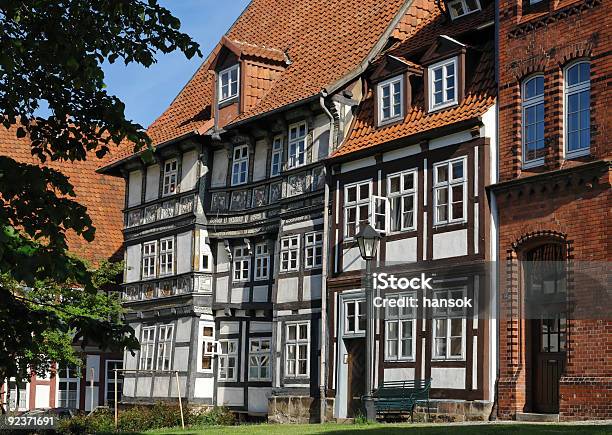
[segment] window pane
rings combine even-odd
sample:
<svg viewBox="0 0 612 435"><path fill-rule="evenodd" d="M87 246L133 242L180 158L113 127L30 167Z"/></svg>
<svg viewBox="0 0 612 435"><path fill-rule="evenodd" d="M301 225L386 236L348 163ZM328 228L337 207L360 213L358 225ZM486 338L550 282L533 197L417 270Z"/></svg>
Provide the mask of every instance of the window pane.
<svg viewBox="0 0 612 435"><path fill-rule="evenodd" d="M451 338L450 341L450 355L456 357L461 356L462 352L462 342L461 338Z"/></svg>
<svg viewBox="0 0 612 435"><path fill-rule="evenodd" d="M387 338L390 339L397 339L398 337L398 323L396 322L388 322L387 325L388 325L387 332Z"/></svg>
<svg viewBox="0 0 612 435"><path fill-rule="evenodd" d="M448 180L448 167L445 165L441 165L443 166L438 166L436 170L437 177L436 182L440 183Z"/></svg>
<svg viewBox="0 0 612 435"><path fill-rule="evenodd" d="M463 178L463 163L464 162L460 161L458 162L454 162L452 165L452 175L454 180Z"/></svg>
<svg viewBox="0 0 612 435"><path fill-rule="evenodd" d="M394 176L389 179L389 192L390 194L394 193L398 193L400 190L400 177L398 176Z"/></svg>
<svg viewBox="0 0 612 435"><path fill-rule="evenodd" d="M403 179L403 189L406 190L410 190L414 189L414 176L413 172L408 174L404 174Z"/></svg>

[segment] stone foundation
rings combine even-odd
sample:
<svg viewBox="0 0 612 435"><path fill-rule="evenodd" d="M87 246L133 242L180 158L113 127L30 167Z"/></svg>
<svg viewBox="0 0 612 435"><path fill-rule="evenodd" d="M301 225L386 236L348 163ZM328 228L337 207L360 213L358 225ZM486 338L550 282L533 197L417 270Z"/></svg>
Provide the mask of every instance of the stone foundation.
<svg viewBox="0 0 612 435"><path fill-rule="evenodd" d="M433 399L429 401L429 420L426 403L420 403L416 408L414 415L414 421L420 421L447 422L466 421L488 421L493 406L493 402L482 401L446 400L438 399Z"/></svg>
<svg viewBox="0 0 612 435"><path fill-rule="evenodd" d="M271 396L268 402L268 422L285 424L288 423L314 423L320 421L320 403L319 399L303 396Z"/></svg>

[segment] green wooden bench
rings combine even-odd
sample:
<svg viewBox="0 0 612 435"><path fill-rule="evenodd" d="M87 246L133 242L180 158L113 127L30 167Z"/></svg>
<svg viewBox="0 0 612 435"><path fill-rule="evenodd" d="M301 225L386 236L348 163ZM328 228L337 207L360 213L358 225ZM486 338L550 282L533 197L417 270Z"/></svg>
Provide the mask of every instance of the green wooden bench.
<svg viewBox="0 0 612 435"><path fill-rule="evenodd" d="M392 381L386 381L373 392L373 396L374 406L377 414L384 414L410 412L412 422L414 410L418 402L427 402L427 408L428 420L430 420L429 411L429 393L431 385L431 379L413 379L415 380Z"/></svg>

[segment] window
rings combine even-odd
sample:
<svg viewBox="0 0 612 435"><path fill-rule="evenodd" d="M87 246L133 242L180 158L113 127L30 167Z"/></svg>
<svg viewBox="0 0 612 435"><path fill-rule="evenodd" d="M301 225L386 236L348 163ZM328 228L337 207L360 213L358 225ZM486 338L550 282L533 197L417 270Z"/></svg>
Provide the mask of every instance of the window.
<svg viewBox="0 0 612 435"><path fill-rule="evenodd" d="M433 336L434 340L433 351L433 358L438 359L464 359L465 335L465 312L464 308L456 308L438 307L433 309ZM462 299L465 295L465 289L450 289L452 290L437 291L433 294L435 299L441 300Z"/></svg>
<svg viewBox="0 0 612 435"><path fill-rule="evenodd" d="M63 408L77 409L78 405L79 376L75 367L70 366L68 367L59 367L57 375L59 379L58 386L58 407Z"/></svg>
<svg viewBox="0 0 612 435"><path fill-rule="evenodd" d="M163 187L162 192L164 196L170 195L176 193L177 181L178 163L178 159L172 159L165 162L164 167Z"/></svg>
<svg viewBox="0 0 612 435"><path fill-rule="evenodd" d="M143 279L146 278L156 277L156 247L157 249L156 241L151 242L147 242L143 244L142 270L142 275Z"/></svg>
<svg viewBox="0 0 612 435"><path fill-rule="evenodd" d="M322 263L323 249L323 232L313 232L305 234L305 261L306 259L305 267L310 268L321 267Z"/></svg>
<svg viewBox="0 0 612 435"><path fill-rule="evenodd" d="M415 330L416 332L416 309L409 306L407 307L386 307L385 318L385 360L395 361L398 360L414 360L416 349ZM387 298L400 299L416 298L416 293L405 293L397 295L386 295Z"/></svg>
<svg viewBox="0 0 612 435"><path fill-rule="evenodd" d="M344 330L345 334L356 334L365 332L366 326L366 311L365 300L361 299L359 300L353 300L345 301L344 306Z"/></svg>
<svg viewBox="0 0 612 435"><path fill-rule="evenodd" d="M143 327L142 330L140 345L140 351L139 370L152 370L153 368L154 347L155 339L155 325L150 327Z"/></svg>
<svg viewBox="0 0 612 435"><path fill-rule="evenodd" d="M288 168L295 168L306 164L306 142L307 128L306 121L289 126L289 142L288 146L289 150Z"/></svg>
<svg viewBox="0 0 612 435"><path fill-rule="evenodd" d="M380 83L377 88L378 96L379 124L387 123L399 119L403 118L403 76L395 77Z"/></svg>
<svg viewBox="0 0 612 435"><path fill-rule="evenodd" d="M282 136L278 136L273 139L271 162L270 173L270 177L278 176L282 170L282 152L283 140Z"/></svg>
<svg viewBox="0 0 612 435"><path fill-rule="evenodd" d="M434 165L434 224L437 225L465 221L466 215L467 177L465 173L466 167L466 160L463 156L462 158L451 160Z"/></svg>
<svg viewBox="0 0 612 435"><path fill-rule="evenodd" d="M429 110L432 111L447 107L456 104L458 99L456 78L457 76L457 57L439 62L429 67L428 73L429 81Z"/></svg>
<svg viewBox="0 0 612 435"><path fill-rule="evenodd" d="M13 381L8 382L8 387L10 396L8 399L8 411L16 411L25 410L28 408L27 401L26 387L27 389L26 382L20 383Z"/></svg>
<svg viewBox="0 0 612 435"><path fill-rule="evenodd" d="M218 379L224 381L237 381L237 358L238 340L219 340L220 352L218 358Z"/></svg>
<svg viewBox="0 0 612 435"><path fill-rule="evenodd" d="M160 257L159 261L160 265L160 275L166 275L174 273L174 239L172 238L160 239Z"/></svg>
<svg viewBox="0 0 612 435"><path fill-rule="evenodd" d="M158 334L157 351L157 357L156 370L170 370L172 366L171 360L172 356L173 324L169 324L167 325L160 325Z"/></svg>
<svg viewBox="0 0 612 435"><path fill-rule="evenodd" d="M300 246L299 234L294 236L284 237L281 240L281 250L280 255L281 261L280 268L280 272L295 271L299 269L299 244Z"/></svg>
<svg viewBox="0 0 612 435"><path fill-rule="evenodd" d="M268 246L266 242L255 245L255 280L263 280L268 279L269 275L269 261Z"/></svg>
<svg viewBox="0 0 612 435"><path fill-rule="evenodd" d="M216 354L216 343L214 339L214 327L212 324L206 325L201 326L201 355L200 370L206 372L213 372L213 366L212 364L214 355Z"/></svg>
<svg viewBox="0 0 612 435"><path fill-rule="evenodd" d="M270 338L251 338L249 342L249 380L271 380L270 371L270 362L271 348L270 344L271 342Z"/></svg>
<svg viewBox="0 0 612 435"><path fill-rule="evenodd" d="M369 218L370 209L370 181L366 181L345 186L344 195L345 223L345 236L350 238L354 236L359 230L362 225L366 224Z"/></svg>
<svg viewBox="0 0 612 435"><path fill-rule="evenodd" d="M416 171L408 171L400 173L389 175L387 179L387 194L390 204L390 230L396 232L416 229L416 221L415 217L416 203Z"/></svg>
<svg viewBox="0 0 612 435"><path fill-rule="evenodd" d="M309 353L310 349L309 330L309 322L298 322L296 323L288 323L286 329L286 358L285 375L288 377L309 377Z"/></svg>
<svg viewBox="0 0 612 435"><path fill-rule="evenodd" d="M105 402L105 406L114 407L115 399L115 369L119 370L123 369L123 362L118 360L106 360L106 383ZM122 400L123 383L124 376L122 371L117 371L117 398L119 402Z"/></svg>
<svg viewBox="0 0 612 435"><path fill-rule="evenodd" d="M235 65L231 67L226 69L219 72L219 96L218 100L221 102L231 99L238 96L239 82L239 65Z"/></svg>
<svg viewBox="0 0 612 435"><path fill-rule="evenodd" d="M522 107L523 129L522 136L524 163L524 167L535 166L543 163L546 152L544 138L544 79L542 75L538 75L530 78L523 83L522 96Z"/></svg>
<svg viewBox="0 0 612 435"><path fill-rule="evenodd" d="M565 132L566 156L569 157L588 154L590 145L590 63L582 61L574 64L567 68L565 72Z"/></svg>
<svg viewBox="0 0 612 435"><path fill-rule="evenodd" d="M448 7L451 17L453 20L462 16L464 16L480 10L481 9L480 5L479 0L453 0L448 2Z"/></svg>
<svg viewBox="0 0 612 435"><path fill-rule="evenodd" d="M250 255L246 246L235 247L234 252L233 262L234 270L233 281L235 282L248 281L250 277Z"/></svg>
<svg viewBox="0 0 612 435"><path fill-rule="evenodd" d="M246 183L247 181L249 158L248 144L234 147L232 170L232 185L237 185Z"/></svg>

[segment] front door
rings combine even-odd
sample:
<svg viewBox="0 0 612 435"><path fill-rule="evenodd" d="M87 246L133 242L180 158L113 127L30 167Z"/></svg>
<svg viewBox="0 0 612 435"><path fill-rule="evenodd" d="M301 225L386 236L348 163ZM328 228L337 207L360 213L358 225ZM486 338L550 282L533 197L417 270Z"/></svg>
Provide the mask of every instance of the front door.
<svg viewBox="0 0 612 435"><path fill-rule="evenodd" d="M566 356L565 352L566 322L564 316L550 319L539 319L531 320L534 324L532 329L534 334L533 341L533 391L533 411L541 413L559 413L559 380L565 368Z"/></svg>
<svg viewBox="0 0 612 435"><path fill-rule="evenodd" d="M365 390L365 338L346 339L348 374L348 393L347 416L351 418L363 413L362 403L361 398L364 394Z"/></svg>

